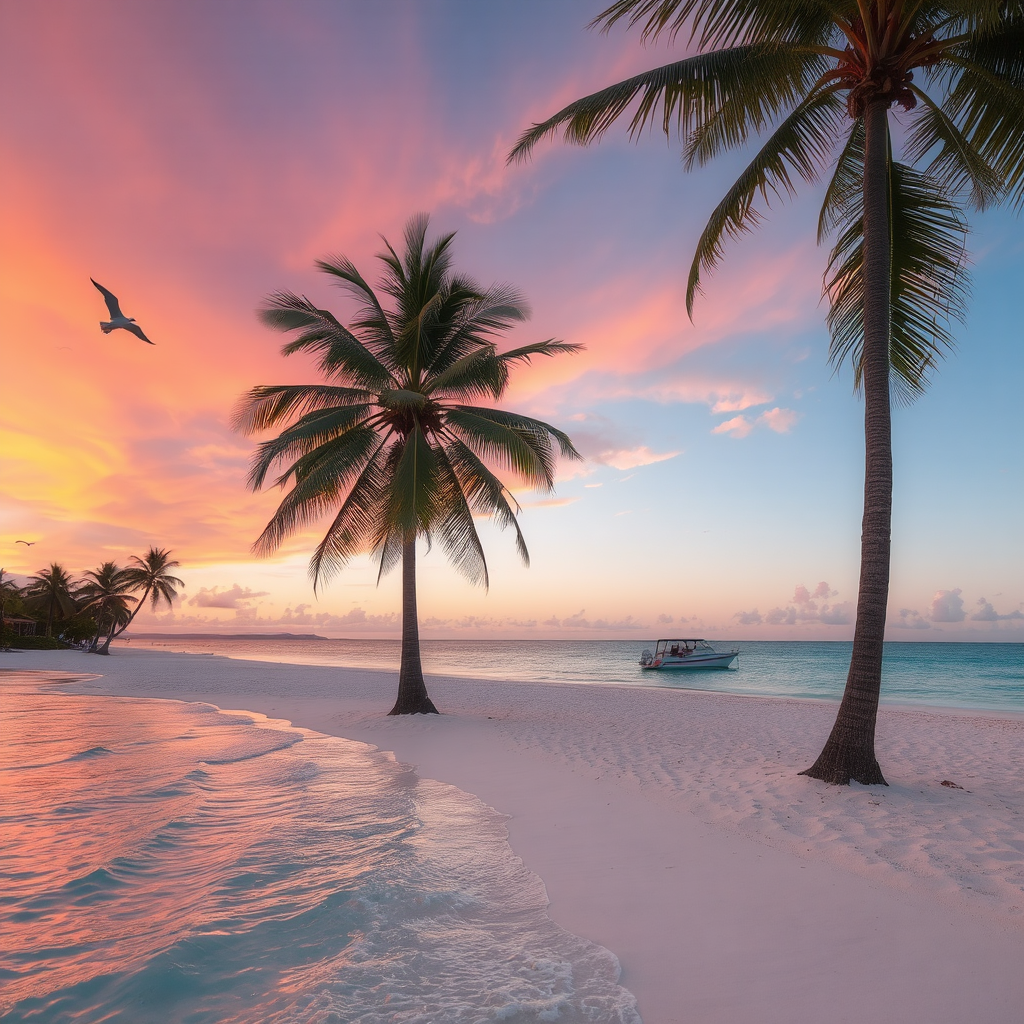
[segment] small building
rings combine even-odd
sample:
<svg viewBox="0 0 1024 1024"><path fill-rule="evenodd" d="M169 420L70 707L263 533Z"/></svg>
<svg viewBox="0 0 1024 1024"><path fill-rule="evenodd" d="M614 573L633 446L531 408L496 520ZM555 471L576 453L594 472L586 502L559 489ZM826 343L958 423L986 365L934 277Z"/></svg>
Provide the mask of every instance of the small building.
<svg viewBox="0 0 1024 1024"><path fill-rule="evenodd" d="M37 624L36 620L20 617L4 616L3 623L5 629L10 629L16 636L35 636Z"/></svg>

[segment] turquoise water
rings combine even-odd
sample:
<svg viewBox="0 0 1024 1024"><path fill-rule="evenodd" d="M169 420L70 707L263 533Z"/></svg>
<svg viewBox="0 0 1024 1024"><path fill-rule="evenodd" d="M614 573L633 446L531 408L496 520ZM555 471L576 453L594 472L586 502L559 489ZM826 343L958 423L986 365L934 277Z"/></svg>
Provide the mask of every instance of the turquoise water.
<svg viewBox="0 0 1024 1024"><path fill-rule="evenodd" d="M53 674L0 672L0 1017L6 1022L153 1024L424 1024L545 1021L640 1024L632 995L618 985L618 963L610 952L557 927L547 916L543 884L510 852L503 819L470 795L420 777L382 752L246 714L225 713L208 705L64 694Z"/></svg>
<svg viewBox="0 0 1024 1024"><path fill-rule="evenodd" d="M549 683L604 684L687 687L763 696L839 699L845 682L851 648L849 642L751 641L712 642L721 649L738 647L741 653L735 666L728 670L706 670L669 673L641 671L637 663L644 647L654 647L654 641L451 641L429 640L422 642L423 669L432 674ZM885 645L882 701L914 704L1024 712L1024 644L976 643L890 643ZM399 641L379 640L220 639L180 639L165 637L133 640L133 646L217 654L236 658L397 670L399 659Z"/></svg>

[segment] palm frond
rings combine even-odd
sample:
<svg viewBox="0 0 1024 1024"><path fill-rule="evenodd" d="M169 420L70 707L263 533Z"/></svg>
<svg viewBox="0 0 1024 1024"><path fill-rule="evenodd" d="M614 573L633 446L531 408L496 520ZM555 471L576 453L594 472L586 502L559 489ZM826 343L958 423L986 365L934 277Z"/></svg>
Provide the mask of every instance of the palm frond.
<svg viewBox="0 0 1024 1024"><path fill-rule="evenodd" d="M964 41L948 56L945 62L955 80L942 108L1002 180L1010 201L1019 209L1024 203L1024 17L1018 12L997 29L975 35Z"/></svg>
<svg viewBox="0 0 1024 1024"><path fill-rule="evenodd" d="M917 170L889 160L890 219L892 247L890 363L894 396L904 402L910 402L927 388L929 371L954 344L950 323L963 321L969 287L965 251L966 223L956 202L944 194L938 182ZM863 339L863 217L857 211L843 228L831 255L824 286L830 301L827 323L831 334L830 361L837 367L848 359L853 365L855 387L860 388Z"/></svg>
<svg viewBox="0 0 1024 1024"><path fill-rule="evenodd" d="M315 589L329 580L346 565L352 557L371 548L384 509L388 478L385 467L387 460L384 443L381 443L366 462L342 503L324 537L315 550L310 562L309 571Z"/></svg>
<svg viewBox="0 0 1024 1024"><path fill-rule="evenodd" d="M719 94L713 107L700 117L686 141L684 164L687 170L705 165L724 152L745 145L753 134L759 134L777 119L780 112L791 109L812 93L829 66L825 56L794 45L764 47L747 54L748 49L717 51L707 57L740 54L739 59L728 61L728 75L721 74L717 82Z"/></svg>
<svg viewBox="0 0 1024 1024"><path fill-rule="evenodd" d="M966 191L974 208L981 210L1000 198L1002 183L1000 176L946 113L921 89L911 86L914 93L923 103L923 109L917 117L905 144L904 157L908 164L915 164L933 150L938 150L924 171L939 183L945 193L952 196Z"/></svg>
<svg viewBox="0 0 1024 1024"><path fill-rule="evenodd" d="M485 555L468 501L460 481L449 461L443 448L439 447L434 450L437 463L442 513L431 527L430 534L437 537L449 560L462 575L472 583L482 585L486 591L489 586L489 577Z"/></svg>
<svg viewBox="0 0 1024 1024"><path fill-rule="evenodd" d="M270 296L265 307L259 311L260 318L266 325L281 331L302 331L299 337L283 346L282 353L287 356L299 351L309 351L319 354L319 368L327 377L340 377L352 385L373 390L392 385L394 380L387 367L329 312L318 308L307 299L288 292L280 292Z"/></svg>
<svg viewBox="0 0 1024 1024"><path fill-rule="evenodd" d="M530 565L528 550L517 517L518 505L501 482L469 447L455 436L449 434L444 441L445 452L471 508L475 511L491 515L502 529L510 527L515 531L517 550L525 567Z"/></svg>
<svg viewBox="0 0 1024 1024"><path fill-rule="evenodd" d="M365 403L373 398L373 393L365 389L337 387L319 384L308 385L256 386L240 398L232 417L233 429L245 434L253 434L267 429L296 415L342 406Z"/></svg>
<svg viewBox="0 0 1024 1024"><path fill-rule="evenodd" d="M863 118L856 118L846 142L837 159L836 165L823 199L818 221L817 240L819 245L841 225L849 221L853 208L860 209L862 205L862 197L865 130Z"/></svg>
<svg viewBox="0 0 1024 1024"><path fill-rule="evenodd" d="M790 196L796 191L792 176L794 171L807 182L815 181L834 148L846 110L845 104L832 89L824 89L807 98L777 128L713 212L699 240L689 275L686 297L687 312L692 317L695 295L701 291L701 274L713 269L723 257L726 238L736 238L755 227L762 218L752 205L758 194L769 204L769 193Z"/></svg>
<svg viewBox="0 0 1024 1024"><path fill-rule="evenodd" d="M254 546L257 554L269 554L276 550L285 538L297 529L316 521L328 512L345 493L349 484L374 456L382 441L371 427L359 426L341 436L323 444L289 468L281 482L293 476L295 481Z"/></svg>
<svg viewBox="0 0 1024 1024"><path fill-rule="evenodd" d="M496 285L473 295L468 281L461 285L457 306L449 316L450 326L443 338L433 348L432 354L424 366L430 377L443 373L456 362L472 354L493 346L494 337L504 333L516 324L530 319L530 310L522 296L509 285Z"/></svg>
<svg viewBox="0 0 1024 1024"><path fill-rule="evenodd" d="M566 435L549 424L522 415L474 406L455 406L445 411L445 425L478 454L500 466L514 472L531 485L549 490L553 488L554 476L554 454L551 442L552 437L557 441L564 457L582 459Z"/></svg>
<svg viewBox="0 0 1024 1024"><path fill-rule="evenodd" d="M509 363L519 361L529 362L534 355L553 356L557 354L575 354L585 350L585 345L578 343L570 343L555 339L549 339L545 341L532 343L496 354L500 362Z"/></svg>
<svg viewBox="0 0 1024 1024"><path fill-rule="evenodd" d="M375 407L368 405L346 406L323 409L306 414L275 437L261 443L253 454L246 484L255 492L262 487L269 472L279 462L290 458L297 459L284 475L276 481L280 487L294 474L301 474L304 464L302 460L312 457L329 442L337 442L334 448L343 449L346 444L355 443L357 450L363 442L358 438L353 442L353 428L372 426L365 421Z"/></svg>
<svg viewBox="0 0 1024 1024"><path fill-rule="evenodd" d="M718 113L721 121L717 137L733 139L752 126L761 126L796 102L821 71L821 57L806 49L760 42L693 56L635 76L570 103L546 121L536 124L522 134L507 159L510 163L524 160L538 142L562 128L564 141L584 146L601 137L638 98L639 102L627 130L634 139L643 129L660 121L660 127L668 136L674 128L684 139ZM727 114L720 113L728 102ZM760 89L751 87L755 79Z"/></svg>
<svg viewBox="0 0 1024 1024"><path fill-rule="evenodd" d="M404 438L400 449L396 448L393 464L389 467L390 483L388 488L389 506L386 524L382 523L383 532L393 533L404 539L432 529L442 507L439 492L439 474L436 452L418 424Z"/></svg>
<svg viewBox="0 0 1024 1024"><path fill-rule="evenodd" d="M340 254L333 254L315 262L315 266L323 272L339 279L343 285L363 303L352 322L355 329L367 334L367 345L378 358L384 359L388 351L394 348L395 341L390 320L373 289L368 284L350 259Z"/></svg>
<svg viewBox="0 0 1024 1024"><path fill-rule="evenodd" d="M632 26L643 23L641 39L652 42L665 34L671 41L685 28L690 39L697 39L701 46L726 46L747 39L779 41L820 40L827 38L834 23L837 5L826 0L617 0L590 23L606 32L622 19ZM853 3L846 5L848 13L856 13Z"/></svg>

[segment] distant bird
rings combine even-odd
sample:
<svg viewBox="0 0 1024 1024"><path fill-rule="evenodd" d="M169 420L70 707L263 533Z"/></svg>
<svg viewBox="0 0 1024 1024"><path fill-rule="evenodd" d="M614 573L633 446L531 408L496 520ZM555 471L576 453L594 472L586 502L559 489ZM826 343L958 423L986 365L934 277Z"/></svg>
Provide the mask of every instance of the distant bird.
<svg viewBox="0 0 1024 1024"><path fill-rule="evenodd" d="M16 544L23 544L27 546L27 547L32 546L38 542L29 542L24 540L16 540Z"/></svg>
<svg viewBox="0 0 1024 1024"><path fill-rule="evenodd" d="M136 324L135 318L129 318L124 316L120 309L118 299L114 294L91 278L90 279L95 287L103 294L110 318L108 322L100 322L100 327L104 334L108 334L119 328L127 330L148 344L154 344L143 332L141 328Z"/></svg>

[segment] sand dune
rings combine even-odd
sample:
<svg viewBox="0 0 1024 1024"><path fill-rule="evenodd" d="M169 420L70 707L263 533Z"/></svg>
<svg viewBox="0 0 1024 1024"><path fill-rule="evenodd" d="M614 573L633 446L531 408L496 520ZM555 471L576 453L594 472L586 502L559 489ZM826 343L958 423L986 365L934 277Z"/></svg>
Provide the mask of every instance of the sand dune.
<svg viewBox="0 0 1024 1024"><path fill-rule="evenodd" d="M795 774L812 761L831 723L835 707L818 702L750 698L691 691L501 683L460 679L431 679L431 695L446 713L438 718L388 719L394 674L120 649L110 659L38 652L3 655L0 667L104 673L75 687L95 692L203 701L283 718L311 729L370 742L415 765L421 775L456 784L508 815L511 847L545 880L555 921L616 952L647 1024L844 1021L937 1024L1019 1021L1024 1012L1024 717L883 707L877 748L890 788L828 787Z"/></svg>

